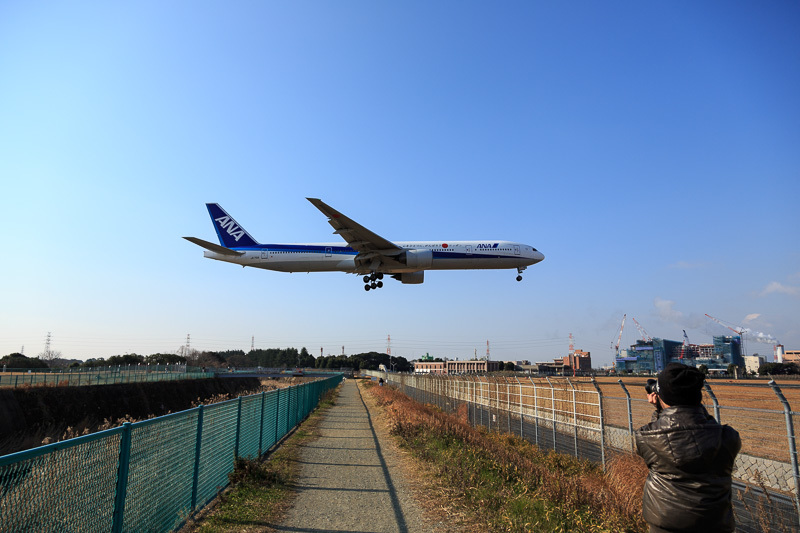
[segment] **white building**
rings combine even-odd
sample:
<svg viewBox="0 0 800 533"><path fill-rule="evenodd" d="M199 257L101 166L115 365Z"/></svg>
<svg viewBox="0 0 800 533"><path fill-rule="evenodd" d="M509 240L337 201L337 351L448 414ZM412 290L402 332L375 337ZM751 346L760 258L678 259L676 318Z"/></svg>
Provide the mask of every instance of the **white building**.
<svg viewBox="0 0 800 533"><path fill-rule="evenodd" d="M766 359L764 356L756 355L752 355L750 356L744 356L745 366L746 371L749 373L753 372L757 373L759 368L762 364L766 363Z"/></svg>

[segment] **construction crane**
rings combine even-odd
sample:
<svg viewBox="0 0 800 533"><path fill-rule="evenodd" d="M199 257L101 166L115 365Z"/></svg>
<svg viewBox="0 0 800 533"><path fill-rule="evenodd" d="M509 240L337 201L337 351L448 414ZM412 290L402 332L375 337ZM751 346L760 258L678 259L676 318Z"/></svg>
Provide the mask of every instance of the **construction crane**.
<svg viewBox="0 0 800 533"><path fill-rule="evenodd" d="M684 339L680 355L680 360L682 361L689 346L689 341L688 336L685 330L682 330Z"/></svg>
<svg viewBox="0 0 800 533"><path fill-rule="evenodd" d="M632 319L641 336L643 341L648 342L652 341L652 339L647 333L638 321L637 321L633 316Z"/></svg>
<svg viewBox="0 0 800 533"><path fill-rule="evenodd" d="M737 335L741 335L745 332L745 328L737 326L738 330L731 327L726 323L721 320L710 315L706 313L705 316L737 334Z"/></svg>
<svg viewBox="0 0 800 533"><path fill-rule="evenodd" d="M706 313L705 312L705 316L714 321L733 332L741 338L742 346L742 355L745 355L744 338L744 333L748 330L740 326L733 325L737 327L737 330L731 327L725 322Z"/></svg>
<svg viewBox="0 0 800 533"><path fill-rule="evenodd" d="M618 338L615 345L614 346L615 354L616 358L619 358L619 347L624 327L626 316L626 314L624 314L622 319L621 326L620 326Z"/></svg>

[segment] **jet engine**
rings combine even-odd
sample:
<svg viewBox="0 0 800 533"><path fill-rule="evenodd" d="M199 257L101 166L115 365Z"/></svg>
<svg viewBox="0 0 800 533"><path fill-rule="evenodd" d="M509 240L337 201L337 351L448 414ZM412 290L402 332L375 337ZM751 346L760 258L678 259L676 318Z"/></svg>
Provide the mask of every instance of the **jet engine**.
<svg viewBox="0 0 800 533"><path fill-rule="evenodd" d="M393 278L398 280L405 284L422 284L424 280L424 271L413 272L401 273L392 275Z"/></svg>
<svg viewBox="0 0 800 533"><path fill-rule="evenodd" d="M432 261L432 250L420 250L414 249L406 251L405 256L406 265L411 268L416 268L423 270L431 267ZM422 283L421 279L418 283Z"/></svg>

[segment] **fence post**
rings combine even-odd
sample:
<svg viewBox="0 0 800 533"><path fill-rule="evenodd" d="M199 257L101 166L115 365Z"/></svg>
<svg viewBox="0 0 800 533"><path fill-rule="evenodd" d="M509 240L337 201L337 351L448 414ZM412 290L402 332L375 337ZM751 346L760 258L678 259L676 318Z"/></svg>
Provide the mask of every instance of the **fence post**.
<svg viewBox="0 0 800 533"><path fill-rule="evenodd" d="M286 430L287 435L292 426L291 421L292 397L292 386L287 388L288 395L287 412Z"/></svg>
<svg viewBox="0 0 800 533"><path fill-rule="evenodd" d="M717 422L720 423L720 409L718 401L715 395L709 385L707 381L704 381L704 388L708 393L712 400L714 405L714 416Z"/></svg>
<svg viewBox="0 0 800 533"><path fill-rule="evenodd" d="M545 378L550 386L551 392L551 412L553 436L553 450L557 452L557 437L555 404L554 389L553 385L548 376L545 377Z"/></svg>
<svg viewBox="0 0 800 533"><path fill-rule="evenodd" d="M487 388L489 408L489 431L491 432L492 427L492 423L496 418L496 414L493 410L492 407L491 385L491 381L489 380L489 376L487 376Z"/></svg>
<svg viewBox="0 0 800 533"><path fill-rule="evenodd" d="M574 387L572 389L573 419L574 429L574 445L575 457L579 458L578 435L577 404L576 391Z"/></svg>
<svg viewBox="0 0 800 533"><path fill-rule="evenodd" d="M511 434L511 420L510 397L510 391L508 381L504 376L505 389L506 393L507 405L507 433Z"/></svg>
<svg viewBox="0 0 800 533"><path fill-rule="evenodd" d="M466 391L467 397L467 420L470 425L474 426L474 418L473 414L474 410L474 406L472 402L473 398L473 394L470 393L474 391L474 387L469 386L472 380L470 376L467 376L470 380L465 380L467 389Z"/></svg>
<svg viewBox="0 0 800 533"><path fill-rule="evenodd" d="M262 391L261 396L260 414L259 437L259 441L258 454L259 458L261 457L263 448L263 442L264 420L265 414L264 410L265 400L265 391Z"/></svg>
<svg viewBox="0 0 800 533"><path fill-rule="evenodd" d="M618 379L618 382L624 392L626 396L627 408L628 420L629 438L631 449L632 451L634 447L633 442L633 432L632 411L632 407L631 396L627 388L621 379Z"/></svg>
<svg viewBox="0 0 800 533"><path fill-rule="evenodd" d="M515 375L514 377L517 382L519 390L519 402L520 424L520 437L524 439L524 422L523 401L523 397L521 384L518 378Z"/></svg>
<svg viewBox="0 0 800 533"><path fill-rule="evenodd" d="M794 502L800 516L800 471L798 467L798 462L796 441L792 417L792 412L789 404L778 385L771 379L768 384L773 390L783 405L785 415L787 435L789 445L794 481L795 479L795 489Z"/></svg>
<svg viewBox="0 0 800 533"><path fill-rule="evenodd" d="M191 511L196 510L199 475L200 458L201 450L203 418L204 418L204 407L202 403L198 408L198 416L195 451L195 460L193 474L193 478L191 502Z"/></svg>
<svg viewBox="0 0 800 533"><path fill-rule="evenodd" d="M237 420L235 441L234 460L238 459L239 455L239 448L241 428L241 417L242 401L242 397L239 395L237 403Z"/></svg>
<svg viewBox="0 0 800 533"><path fill-rule="evenodd" d="M600 438L601 460L604 472L606 467L605 450L605 440L604 421L603 398L602 392L593 375L591 380L598 394L598 401L600 425Z"/></svg>
<svg viewBox="0 0 800 533"><path fill-rule="evenodd" d="M533 387L534 401L534 412L535 434L535 444L539 447L539 435L538 412L538 405L537 392L536 385L531 376L529 376L529 380L530 380Z"/></svg>
<svg viewBox="0 0 800 533"><path fill-rule="evenodd" d="M118 470L112 526L111 533L118 533L122 531L124 519L124 511L127 488L130 457L131 439L131 423L125 422L122 427L122 431L118 466Z"/></svg>
<svg viewBox="0 0 800 533"><path fill-rule="evenodd" d="M276 406L275 429L275 438L273 444L277 444L278 440L278 434L279 430L278 428L279 424L280 398L280 393L281 389L279 387L276 391Z"/></svg>

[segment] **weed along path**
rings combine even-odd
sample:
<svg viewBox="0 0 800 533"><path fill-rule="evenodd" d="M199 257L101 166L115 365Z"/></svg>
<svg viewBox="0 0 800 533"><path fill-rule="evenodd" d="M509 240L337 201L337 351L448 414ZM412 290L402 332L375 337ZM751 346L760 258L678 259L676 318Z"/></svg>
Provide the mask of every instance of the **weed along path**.
<svg viewBox="0 0 800 533"><path fill-rule="evenodd" d="M317 533L324 532L412 533L438 531L438 527L427 522L421 510L414 500L408 482L403 477L399 464L401 457L386 443L382 443L371 415L354 380L345 380L335 405L327 411L317 428L318 437L300 447L300 473L295 486L296 498L284 521L270 526L278 531Z"/></svg>

